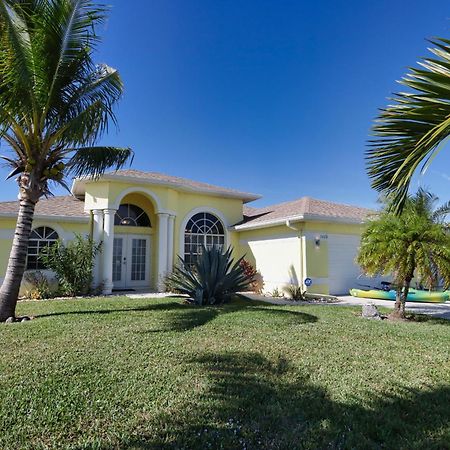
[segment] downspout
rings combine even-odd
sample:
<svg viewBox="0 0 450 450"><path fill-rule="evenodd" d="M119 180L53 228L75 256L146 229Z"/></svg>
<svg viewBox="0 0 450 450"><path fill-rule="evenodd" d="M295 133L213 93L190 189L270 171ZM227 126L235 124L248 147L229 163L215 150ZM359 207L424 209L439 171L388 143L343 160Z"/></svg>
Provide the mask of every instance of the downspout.
<svg viewBox="0 0 450 450"><path fill-rule="evenodd" d="M298 227L293 225L291 220L287 219L285 222L285 226L299 233L300 245L300 278L302 287L306 290L308 288L304 284L304 280L307 276L306 265L306 240L303 234L303 227L301 223Z"/></svg>

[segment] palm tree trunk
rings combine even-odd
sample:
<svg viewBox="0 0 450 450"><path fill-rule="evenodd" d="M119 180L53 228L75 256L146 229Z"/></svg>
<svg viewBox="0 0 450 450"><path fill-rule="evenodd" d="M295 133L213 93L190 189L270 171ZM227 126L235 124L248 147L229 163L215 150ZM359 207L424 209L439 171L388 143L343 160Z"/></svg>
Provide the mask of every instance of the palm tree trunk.
<svg viewBox="0 0 450 450"><path fill-rule="evenodd" d="M405 282L403 291L402 296L402 307L401 314L402 318L406 318L405 311L406 302L409 291L411 279L407 279Z"/></svg>
<svg viewBox="0 0 450 450"><path fill-rule="evenodd" d="M14 237L4 281L0 289L0 322L5 320L10 317L15 317L15 311L21 283L25 269L28 244L29 238L31 231L35 207L35 203L26 195L21 195L19 210Z"/></svg>
<svg viewBox="0 0 450 450"><path fill-rule="evenodd" d="M393 316L400 316L401 312L402 302L402 288L401 286L397 286L396 291L396 299L394 307Z"/></svg>
<svg viewBox="0 0 450 450"><path fill-rule="evenodd" d="M412 278L407 278L409 279L404 280L403 286L399 285L396 290L396 299L394 309L390 316L395 319L405 319L406 317L405 312L405 308L406 302L410 287L410 283Z"/></svg>

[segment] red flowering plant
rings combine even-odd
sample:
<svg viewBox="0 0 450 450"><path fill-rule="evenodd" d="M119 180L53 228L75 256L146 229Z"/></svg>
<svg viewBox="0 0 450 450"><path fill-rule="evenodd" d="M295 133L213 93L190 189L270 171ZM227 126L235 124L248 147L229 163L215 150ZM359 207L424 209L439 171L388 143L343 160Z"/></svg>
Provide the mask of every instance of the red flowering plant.
<svg viewBox="0 0 450 450"><path fill-rule="evenodd" d="M264 284L262 277L259 271L246 259L241 259L240 265L246 277L251 280L250 285L250 290L258 294L262 293Z"/></svg>

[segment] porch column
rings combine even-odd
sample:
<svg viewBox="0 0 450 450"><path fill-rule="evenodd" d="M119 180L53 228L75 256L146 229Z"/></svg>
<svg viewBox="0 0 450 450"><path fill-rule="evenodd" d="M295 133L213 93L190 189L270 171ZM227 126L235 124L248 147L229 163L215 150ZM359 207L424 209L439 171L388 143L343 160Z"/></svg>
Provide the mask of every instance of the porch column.
<svg viewBox="0 0 450 450"><path fill-rule="evenodd" d="M168 247L167 243L168 239L168 222L169 214L165 213L158 213L158 265L158 269L157 276L158 274L157 284L158 290L161 291L164 289L164 278L167 272Z"/></svg>
<svg viewBox="0 0 450 450"><path fill-rule="evenodd" d="M169 215L168 224L168 240L167 251L168 255L167 260L167 274L171 273L173 268L174 258L173 251L174 253L174 228L175 216L173 215Z"/></svg>
<svg viewBox="0 0 450 450"><path fill-rule="evenodd" d="M114 218L116 210L114 209L104 209L104 226L103 249L102 256L103 254L103 294L108 295L112 293L113 284L112 277L113 244L114 242Z"/></svg>
<svg viewBox="0 0 450 450"><path fill-rule="evenodd" d="M92 239L97 244L102 240L103 230L103 210L99 209L92 209L93 230ZM98 287L101 282L101 254L97 254L94 261L93 274L93 279L92 286L94 289Z"/></svg>

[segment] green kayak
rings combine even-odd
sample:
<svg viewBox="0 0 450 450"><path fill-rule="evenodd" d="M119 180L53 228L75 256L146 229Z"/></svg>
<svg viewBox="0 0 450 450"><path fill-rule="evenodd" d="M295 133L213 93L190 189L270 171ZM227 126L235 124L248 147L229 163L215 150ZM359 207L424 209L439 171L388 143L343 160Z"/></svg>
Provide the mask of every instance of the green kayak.
<svg viewBox="0 0 450 450"><path fill-rule="evenodd" d="M408 302L420 302L443 303L450 300L450 291L440 291L442 292L433 291L417 290L410 288L407 299ZM353 297L379 299L395 301L396 297L396 290L391 290L387 291L374 289L367 290L359 289L350 289L350 293Z"/></svg>

